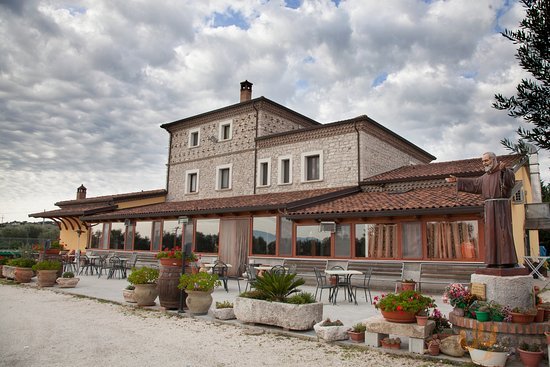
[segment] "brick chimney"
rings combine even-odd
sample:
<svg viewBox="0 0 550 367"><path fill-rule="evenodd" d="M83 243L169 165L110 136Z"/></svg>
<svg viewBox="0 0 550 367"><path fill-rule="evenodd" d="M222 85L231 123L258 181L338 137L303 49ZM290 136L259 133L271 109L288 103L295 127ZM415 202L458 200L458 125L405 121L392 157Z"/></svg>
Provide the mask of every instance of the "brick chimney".
<svg viewBox="0 0 550 367"><path fill-rule="evenodd" d="M85 199L86 197L86 190L87 192L86 186L85 188L83 184L78 188L77 189L77 194L76 199L78 200Z"/></svg>
<svg viewBox="0 0 550 367"><path fill-rule="evenodd" d="M241 86L240 91L240 102L243 102L251 100L252 96L252 83L246 80L240 83Z"/></svg>

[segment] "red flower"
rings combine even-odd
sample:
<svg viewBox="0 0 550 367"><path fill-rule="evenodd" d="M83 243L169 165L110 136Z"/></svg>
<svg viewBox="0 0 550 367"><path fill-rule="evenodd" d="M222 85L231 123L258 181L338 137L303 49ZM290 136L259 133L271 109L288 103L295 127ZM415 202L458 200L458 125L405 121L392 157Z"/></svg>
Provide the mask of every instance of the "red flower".
<svg viewBox="0 0 550 367"><path fill-rule="evenodd" d="M397 311L402 311L403 309L404 308L400 305L399 304L396 308Z"/></svg>

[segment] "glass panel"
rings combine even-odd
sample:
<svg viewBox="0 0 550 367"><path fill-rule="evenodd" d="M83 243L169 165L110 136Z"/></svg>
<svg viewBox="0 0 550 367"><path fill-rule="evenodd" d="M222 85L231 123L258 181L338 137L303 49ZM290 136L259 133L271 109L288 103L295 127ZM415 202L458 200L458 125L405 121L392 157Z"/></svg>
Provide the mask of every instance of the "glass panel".
<svg viewBox="0 0 550 367"><path fill-rule="evenodd" d="M423 255L422 250L422 245L421 222L403 222L402 225L402 254L403 258L422 258Z"/></svg>
<svg viewBox="0 0 550 367"><path fill-rule="evenodd" d="M220 170L220 188L223 189L229 188L229 168L225 168Z"/></svg>
<svg viewBox="0 0 550 367"><path fill-rule="evenodd" d="M261 163L260 171L261 169L260 180L260 185L264 186L268 185L267 179L268 177L268 163L262 162L264 163Z"/></svg>
<svg viewBox="0 0 550 367"><path fill-rule="evenodd" d="M152 222L136 222L135 234L134 239L134 250L144 250L149 251L151 248L151 240L152 226Z"/></svg>
<svg viewBox="0 0 550 367"><path fill-rule="evenodd" d="M335 235L335 256L340 257L350 257L351 253L351 242L350 233L351 229L350 225L337 225Z"/></svg>
<svg viewBox="0 0 550 367"><path fill-rule="evenodd" d="M152 242L152 250L155 251L159 251L161 247L161 223L160 221L157 221L153 222L153 232L152 237L153 235Z"/></svg>
<svg viewBox="0 0 550 367"><path fill-rule="evenodd" d="M292 256L292 238L293 222L286 218L281 217L280 220L279 246L279 256Z"/></svg>
<svg viewBox="0 0 550 367"><path fill-rule="evenodd" d="M331 256L331 237L330 232L319 232L319 225L314 225L312 226L298 226L296 232L296 256Z"/></svg>
<svg viewBox="0 0 550 367"><path fill-rule="evenodd" d="M182 237L181 233L182 227L177 221L164 221L163 225L162 246L163 249L171 249L178 246L181 246L182 241Z"/></svg>
<svg viewBox="0 0 550 367"><path fill-rule="evenodd" d="M125 228L124 223L120 223L116 222L118 223L111 223L110 238L110 243L109 245L110 249L120 249L120 250L124 249L124 238Z"/></svg>
<svg viewBox="0 0 550 367"><path fill-rule="evenodd" d="M189 186L188 188L188 192L192 193L197 191L197 175L196 173L192 173L188 175L188 182Z"/></svg>
<svg viewBox="0 0 550 367"><path fill-rule="evenodd" d="M455 222L427 222L427 257L431 259L468 260L475 260L479 259L478 236L478 221L457 221Z"/></svg>
<svg viewBox="0 0 550 367"><path fill-rule="evenodd" d="M134 239L134 223L131 223L131 225L127 226L126 231L126 237L125 246L125 250L131 250L133 249Z"/></svg>
<svg viewBox="0 0 550 367"><path fill-rule="evenodd" d="M308 156L307 159L307 180L318 180L319 178L319 155L315 155L313 156Z"/></svg>
<svg viewBox="0 0 550 367"><path fill-rule="evenodd" d="M197 132L193 132L191 135L191 146L197 146L199 142L198 143L199 133Z"/></svg>
<svg viewBox="0 0 550 367"><path fill-rule="evenodd" d="M103 226L104 225L100 224L93 227L92 232L90 243L90 248L96 248L96 249L100 248L101 238L103 231Z"/></svg>
<svg viewBox="0 0 550 367"><path fill-rule="evenodd" d="M193 250L192 242L193 236L193 222L190 221L187 225L181 225L183 226L184 236L184 246L182 247L185 251L185 246L189 246L190 249Z"/></svg>
<svg viewBox="0 0 550 367"><path fill-rule="evenodd" d="M362 257L387 258L395 258L397 253L396 249L397 243L397 226L394 224L357 224L356 227L355 250L355 257Z"/></svg>
<svg viewBox="0 0 550 367"><path fill-rule="evenodd" d="M101 240L101 248L104 249L108 249L109 235L108 236L110 228L109 223L103 223L102 237Z"/></svg>
<svg viewBox="0 0 550 367"><path fill-rule="evenodd" d="M219 225L219 219L197 219L196 222L195 245L195 251L198 252L214 253L218 253L218 249Z"/></svg>
<svg viewBox="0 0 550 367"><path fill-rule="evenodd" d="M276 255L276 217L253 217L253 237L252 254Z"/></svg>

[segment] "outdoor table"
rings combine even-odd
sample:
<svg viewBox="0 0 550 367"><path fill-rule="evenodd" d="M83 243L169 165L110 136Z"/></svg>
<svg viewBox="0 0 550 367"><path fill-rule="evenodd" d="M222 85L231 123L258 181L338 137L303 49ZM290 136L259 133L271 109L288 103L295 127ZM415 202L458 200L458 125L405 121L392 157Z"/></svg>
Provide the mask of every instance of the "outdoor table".
<svg viewBox="0 0 550 367"><path fill-rule="evenodd" d="M257 275L261 277L264 273L266 271L271 271L275 266L279 266L277 265L260 265L253 268L257 271L258 274ZM289 270L289 268L284 266L285 272Z"/></svg>
<svg viewBox="0 0 550 367"><path fill-rule="evenodd" d="M345 277L348 285L347 290L349 298L349 302L356 301L353 294L351 284L351 277L354 275L362 275L363 273L357 270L346 270L337 269L333 270L325 270L325 274L335 276L338 285L340 276ZM337 300L338 290L337 286L332 297L333 304L336 304Z"/></svg>
<svg viewBox="0 0 550 367"><path fill-rule="evenodd" d="M525 259L525 263L528 267L531 272L530 275L536 275L541 279L546 279L541 273L540 271L539 271L546 262L550 257L550 256L525 256L524 259Z"/></svg>

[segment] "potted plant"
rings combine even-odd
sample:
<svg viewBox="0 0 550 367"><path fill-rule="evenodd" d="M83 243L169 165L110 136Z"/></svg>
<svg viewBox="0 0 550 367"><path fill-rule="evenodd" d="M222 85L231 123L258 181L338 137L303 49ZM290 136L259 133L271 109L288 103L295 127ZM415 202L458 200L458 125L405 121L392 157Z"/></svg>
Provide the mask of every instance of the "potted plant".
<svg viewBox="0 0 550 367"><path fill-rule="evenodd" d="M123 289L123 296L125 301L129 303L136 303L135 297L134 296L135 286L131 284L130 284Z"/></svg>
<svg viewBox="0 0 550 367"><path fill-rule="evenodd" d="M351 340L355 342L364 342L365 339L366 325L362 323L357 323L351 327L353 328L347 332Z"/></svg>
<svg viewBox="0 0 550 367"><path fill-rule="evenodd" d="M416 288L416 281L412 279L405 279L401 281L401 289L402 291L411 290L415 290Z"/></svg>
<svg viewBox="0 0 550 367"><path fill-rule="evenodd" d="M401 344L401 340L399 337L393 338L386 337L381 340L381 345L383 348L394 349L400 349Z"/></svg>
<svg viewBox="0 0 550 367"><path fill-rule="evenodd" d="M475 312L477 321L484 322L489 321L490 319L490 309L488 305L484 303L481 303Z"/></svg>
<svg viewBox="0 0 550 367"><path fill-rule="evenodd" d="M490 301L487 305L489 309L489 314L490 318L492 321L501 322L508 316L508 308L504 307L500 304L494 301Z"/></svg>
<svg viewBox="0 0 550 367"><path fill-rule="evenodd" d="M421 311L436 307L435 301L432 298L424 296L418 291L411 290L397 293L382 294L381 297L375 296L373 302L374 306L381 311L383 317L388 321L402 323L411 323L415 322L415 315Z"/></svg>
<svg viewBox="0 0 550 367"><path fill-rule="evenodd" d="M441 342L439 338L435 337L433 337L428 343L428 353L433 356L436 356L440 354L440 344Z"/></svg>
<svg viewBox="0 0 550 367"><path fill-rule="evenodd" d="M544 355L544 353L540 345L536 344L529 344L524 342L520 344L518 349L520 358L525 367L538 367Z"/></svg>
<svg viewBox="0 0 550 367"><path fill-rule="evenodd" d="M415 315L417 324L420 326L426 326L429 317L428 315L428 311L426 310L421 310Z"/></svg>
<svg viewBox="0 0 550 367"><path fill-rule="evenodd" d="M22 258L17 258L9 260L7 265L15 267L14 277L17 283L30 283L31 279L34 275L32 268L37 262L33 259L25 257L20 257Z"/></svg>
<svg viewBox="0 0 550 367"><path fill-rule="evenodd" d="M221 302L217 301L216 303L215 301L215 307L211 309L213 315L216 319L225 320L235 319L235 316L233 307L233 303L229 301L225 301Z"/></svg>
<svg viewBox="0 0 550 367"><path fill-rule="evenodd" d="M454 283L446 286L443 296L443 300L445 303L448 302L454 307L453 313L457 316L461 317L464 316L464 309L466 308L467 302L471 294L467 287L459 283Z"/></svg>
<svg viewBox="0 0 550 367"><path fill-rule="evenodd" d="M475 339L467 348L473 363L481 366L504 367L506 363L507 359L509 355L509 348L501 344L488 342L481 342Z"/></svg>
<svg viewBox="0 0 550 367"><path fill-rule="evenodd" d="M235 300L234 310L237 319L242 322L272 325L281 327L290 330L310 330L323 319L323 304L316 301L314 296L307 292L300 292L299 287L305 283L304 278L297 278L295 273L266 272L263 277L259 277L251 283L255 290L242 293Z"/></svg>
<svg viewBox="0 0 550 367"><path fill-rule="evenodd" d="M330 342L340 340L347 340L349 336L348 335L349 328L344 326L340 320L331 321L330 318L328 318L314 325L314 329L318 338L325 341Z"/></svg>
<svg viewBox="0 0 550 367"><path fill-rule="evenodd" d="M139 269L133 268L131 273L128 277L128 281L135 286L134 297L138 306L155 306L155 300L158 295L157 286L156 282L159 276L159 270L148 267L143 267Z"/></svg>
<svg viewBox="0 0 550 367"><path fill-rule="evenodd" d="M428 319L434 321L435 325L433 332L434 336L435 336L440 340L455 334L453 334L452 326L448 319L444 316L438 308L434 308L431 314Z"/></svg>
<svg viewBox="0 0 550 367"><path fill-rule="evenodd" d="M181 247L177 246L171 249L167 248L163 250L158 252L156 256L162 266L171 266L182 267L183 259L188 263L194 262L198 261L198 257L192 252L188 255L184 255ZM195 266L191 268L196 268Z"/></svg>
<svg viewBox="0 0 550 367"><path fill-rule="evenodd" d="M537 312L537 310L533 308L514 307L510 312L511 316L511 322L516 323L524 324L528 324L533 322L536 316Z"/></svg>
<svg viewBox="0 0 550 367"><path fill-rule="evenodd" d="M62 276L56 279L56 283L58 284L60 288L72 288L76 287L77 283L79 282L79 278L76 278L73 272L67 271L62 274Z"/></svg>
<svg viewBox="0 0 550 367"><path fill-rule="evenodd" d="M62 262L55 260L44 260L36 263L32 268L37 274L37 281L39 287L52 287L56 284L56 280L58 276L58 272L62 270Z"/></svg>
<svg viewBox="0 0 550 367"><path fill-rule="evenodd" d="M196 272L198 273L186 274L182 274L179 279L178 289L184 290L187 294L186 303L191 313L197 315L202 315L207 313L213 301L211 294L215 287L221 286L221 282L218 278L218 275L205 272Z"/></svg>

